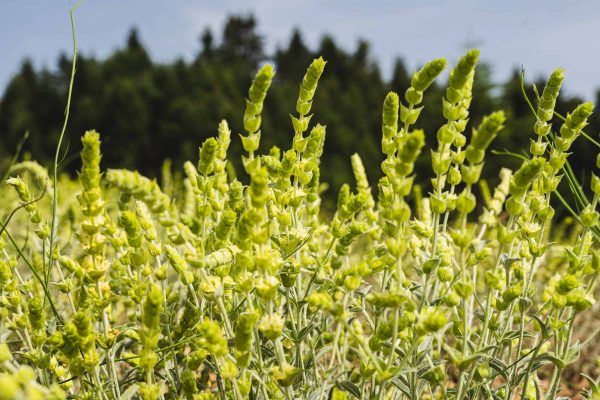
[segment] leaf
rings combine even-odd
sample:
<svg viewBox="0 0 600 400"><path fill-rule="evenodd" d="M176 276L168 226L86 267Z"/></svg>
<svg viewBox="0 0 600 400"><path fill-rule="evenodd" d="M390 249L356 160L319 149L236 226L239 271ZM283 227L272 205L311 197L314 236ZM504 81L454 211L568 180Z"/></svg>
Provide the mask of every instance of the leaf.
<svg viewBox="0 0 600 400"><path fill-rule="evenodd" d="M508 367L502 360L498 359L490 359L489 362L489 366L499 373L507 382L509 380L508 369Z"/></svg>
<svg viewBox="0 0 600 400"><path fill-rule="evenodd" d="M564 361L560 358L556 356L553 352L550 352L542 354L537 357L536 356L536 360L541 361L539 360L551 362L559 368L564 368L565 364L566 365Z"/></svg>
<svg viewBox="0 0 600 400"><path fill-rule="evenodd" d="M568 365L573 363L579 359L581 350L581 345L579 341L572 346L568 349L567 353L564 360L565 364Z"/></svg>
<svg viewBox="0 0 600 400"><path fill-rule="evenodd" d="M355 398L360 399L361 397L361 392L358 386L353 383L350 381L343 381L338 383L339 388L344 390L354 396Z"/></svg>
<svg viewBox="0 0 600 400"><path fill-rule="evenodd" d="M538 316L534 314L530 314L530 317L536 320L538 323L542 333L542 338L544 339L548 339L550 336L549 331L547 326Z"/></svg>
<svg viewBox="0 0 600 400"><path fill-rule="evenodd" d="M300 331L295 338L296 343L297 342L301 342L311 331L317 327L317 325L313 323L305 327L301 330Z"/></svg>
<svg viewBox="0 0 600 400"><path fill-rule="evenodd" d="M123 400L130 400L136 395L139 390L139 386L137 385L131 385L126 391L121 394L120 399Z"/></svg>
<svg viewBox="0 0 600 400"><path fill-rule="evenodd" d="M396 378L391 381L394 386L395 386L401 391L408 397L410 398L411 396L410 390L408 386L402 382L400 378Z"/></svg>

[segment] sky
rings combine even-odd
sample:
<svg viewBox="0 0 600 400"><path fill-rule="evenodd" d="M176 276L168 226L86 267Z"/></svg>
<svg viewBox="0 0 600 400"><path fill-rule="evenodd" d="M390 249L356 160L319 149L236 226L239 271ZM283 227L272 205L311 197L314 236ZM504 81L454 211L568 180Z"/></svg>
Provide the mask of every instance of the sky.
<svg viewBox="0 0 600 400"><path fill-rule="evenodd" d="M253 13L258 21L258 30L265 38L268 52L288 43L293 27L300 28L307 43L314 48L323 34L330 34L344 49L353 50L359 37L370 41L373 58L379 62L384 74L390 74L394 59L400 55L412 70L435 57L445 57L452 63L469 47L481 48L481 59L493 65L493 78L499 82L508 77L513 69L523 65L529 78L545 77L556 67L566 68L565 92L593 101L596 89L600 87L600 6L599 0L424 0L402 1L380 0L140 0L84 0L75 13L79 52L102 58L124 44L127 31L134 26L139 29L142 41L154 60L165 63L178 57L190 59L200 50L199 35L208 26L218 35L228 15ZM70 54L72 46L68 9L77 2L62 0L0 0L0 94L25 57L31 58L36 66L54 68L61 50Z"/></svg>

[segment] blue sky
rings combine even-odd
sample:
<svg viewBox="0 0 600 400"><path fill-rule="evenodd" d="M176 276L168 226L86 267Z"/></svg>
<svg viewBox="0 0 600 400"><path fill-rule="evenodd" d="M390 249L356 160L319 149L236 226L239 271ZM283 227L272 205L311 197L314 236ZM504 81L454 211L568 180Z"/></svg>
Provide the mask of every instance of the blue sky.
<svg viewBox="0 0 600 400"><path fill-rule="evenodd" d="M600 87L600 3L596 0L561 1L557 0L487 0L417 0L411 1L367 0L214 0L206 1L178 0L85 0L76 13L79 48L85 54L103 57L122 44L131 26L138 26L145 46L156 61L167 61L179 56L190 59L199 49L199 35L207 25L218 33L228 14L253 12L257 16L260 31L267 39L267 50L286 44L293 27L299 27L309 45L315 45L324 32L333 35L336 41L348 49L354 49L357 39L365 37L371 44L374 57L379 61L384 73L389 73L394 57L403 56L411 69L434 57L444 56L452 63L462 54L468 44L478 46L482 52L482 59L492 64L494 76L498 81L506 78L515 66L524 65L529 77L545 76L554 68L560 66L566 69L565 91L593 100L595 90ZM0 0L0 91L26 56L31 57L37 66L54 66L60 50L70 51L71 45L68 8L76 2L61 0Z"/></svg>

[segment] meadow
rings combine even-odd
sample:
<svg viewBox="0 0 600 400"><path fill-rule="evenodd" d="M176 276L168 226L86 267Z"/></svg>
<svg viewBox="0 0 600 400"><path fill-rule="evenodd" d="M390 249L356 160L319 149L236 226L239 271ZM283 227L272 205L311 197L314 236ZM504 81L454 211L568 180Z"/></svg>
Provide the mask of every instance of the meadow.
<svg viewBox="0 0 600 400"><path fill-rule="evenodd" d="M578 181L569 167L571 144L590 136L583 132L595 105L583 102L563 117L554 110L565 72L556 68L534 100L524 96L536 118L528 151L505 156L520 159L518 169L501 168L493 184L482 178L488 146L501 134L507 116L498 109L475 124L468 118L479 51L473 48L451 67L440 57L415 72L406 93L391 92L382 100L381 125L382 178L372 183L357 153L350 160L355 179L340 188L334 213L321 211L321 161L327 128L312 119L314 95L327 62L318 57L307 67L290 120L289 145L261 150L263 106L276 70L268 63L258 71L248 91L243 119L244 133L233 135L225 119L218 126L214 136L198 144L198 158L185 163L179 175L166 163L160 180L149 179L135 170L102 168L102 134L90 129L82 135L81 165L76 180L59 171L68 112L53 166L49 169L30 159L13 158L0 185L0 399L415 399L557 399L566 394L564 377L585 373L580 356L593 365L597 326L583 323L593 315L600 260L598 241L599 158L586 182ZM451 70L441 104L445 122L435 133L415 128L428 89L446 67ZM232 141L241 141L243 174L236 177L226 151ZM579 397L600 399L600 380L585 374L586 383ZM415 162L426 152L431 156L430 171L415 170ZM558 187L564 180L577 201L572 205ZM570 213L569 217L554 218L556 201ZM414 183L420 173L434 176L427 184ZM426 136L436 136L437 146L425 148Z"/></svg>

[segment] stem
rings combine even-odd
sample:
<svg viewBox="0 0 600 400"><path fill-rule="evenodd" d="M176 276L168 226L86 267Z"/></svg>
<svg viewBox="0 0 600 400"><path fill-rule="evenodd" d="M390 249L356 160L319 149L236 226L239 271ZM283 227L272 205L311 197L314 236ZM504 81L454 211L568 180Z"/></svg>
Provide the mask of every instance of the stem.
<svg viewBox="0 0 600 400"><path fill-rule="evenodd" d="M69 10L70 19L73 44L73 52L71 74L68 90L67 103L65 110L65 116L57 146L53 166L53 186L52 211L50 235L49 240L50 244L48 262L48 276L49 278L53 263L53 258L52 258L56 233L58 183L57 178L60 152L69 119L73 87L76 71L77 51L77 44L74 14L80 3L77 3L74 7Z"/></svg>

